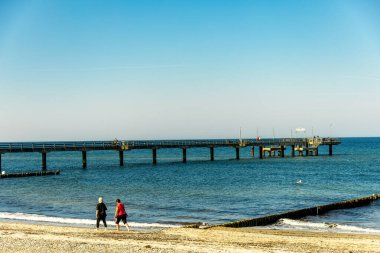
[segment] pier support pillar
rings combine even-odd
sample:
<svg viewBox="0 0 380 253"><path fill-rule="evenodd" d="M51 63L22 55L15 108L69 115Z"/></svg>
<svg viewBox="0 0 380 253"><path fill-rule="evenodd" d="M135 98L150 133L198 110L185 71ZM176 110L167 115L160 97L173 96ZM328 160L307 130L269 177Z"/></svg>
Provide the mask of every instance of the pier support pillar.
<svg viewBox="0 0 380 253"><path fill-rule="evenodd" d="M46 152L42 152L42 170L45 171L47 170L47 154Z"/></svg>
<svg viewBox="0 0 380 253"><path fill-rule="evenodd" d="M183 157L182 162L185 163L186 163L187 159L186 154L186 148L182 148Z"/></svg>
<svg viewBox="0 0 380 253"><path fill-rule="evenodd" d="M236 160L239 160L240 158L240 148L238 147L236 147Z"/></svg>
<svg viewBox="0 0 380 253"><path fill-rule="evenodd" d="M83 168L87 168L87 152L86 151L82 151L82 166Z"/></svg>
<svg viewBox="0 0 380 253"><path fill-rule="evenodd" d="M284 152L285 148L284 146L281 146L281 157L284 158L285 156Z"/></svg>
<svg viewBox="0 0 380 253"><path fill-rule="evenodd" d="M309 156L309 146L307 142L306 147L306 156Z"/></svg>
<svg viewBox="0 0 380 253"><path fill-rule="evenodd" d="M252 145L251 152L251 156L254 157L255 153L254 145L253 147Z"/></svg>
<svg viewBox="0 0 380 253"><path fill-rule="evenodd" d="M291 148L291 153L292 157L295 157L295 145L292 145Z"/></svg>
<svg viewBox="0 0 380 253"><path fill-rule="evenodd" d="M329 156L332 156L333 152L332 146L330 143L329 148Z"/></svg>
<svg viewBox="0 0 380 253"><path fill-rule="evenodd" d="M315 155L318 156L319 154L318 146L315 151Z"/></svg>
<svg viewBox="0 0 380 253"><path fill-rule="evenodd" d="M213 161L214 161L214 147L210 147L210 160Z"/></svg>
<svg viewBox="0 0 380 253"><path fill-rule="evenodd" d="M259 158L262 159L263 159L263 147L261 146L259 146Z"/></svg>
<svg viewBox="0 0 380 253"><path fill-rule="evenodd" d="M124 154L122 153L125 153L121 150L119 150L119 162L120 166L124 166Z"/></svg>
<svg viewBox="0 0 380 253"><path fill-rule="evenodd" d="M154 148L152 150L153 164L157 164L157 150L158 149Z"/></svg>

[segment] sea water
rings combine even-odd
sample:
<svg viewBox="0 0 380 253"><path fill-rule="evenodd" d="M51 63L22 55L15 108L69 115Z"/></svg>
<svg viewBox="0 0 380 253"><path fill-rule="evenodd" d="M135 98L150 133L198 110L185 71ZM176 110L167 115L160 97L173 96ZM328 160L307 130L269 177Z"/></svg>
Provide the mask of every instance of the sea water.
<svg viewBox="0 0 380 253"><path fill-rule="evenodd" d="M57 176L14 178L0 179L0 219L93 227L98 196L102 196L108 208L108 220L112 226L116 199L120 198L126 205L130 226L137 228L162 228L179 226L191 223L217 224L331 203L380 193L380 138L342 138L342 144L334 147L333 156L328 156L328 146L320 147L319 156L290 158L290 147L286 151L286 157L259 159L250 155L250 148L241 149L240 160L235 160L235 148L215 148L215 161L210 161L210 150L205 148L187 149L187 163L182 163L182 149L161 149L157 151L157 165L152 165L152 152L148 150L135 150L124 152L125 166L119 167L118 152L112 151L92 151L87 154L88 168L82 169L81 152L52 152L47 154L48 169L61 169L61 174ZM379 233L380 229L380 201L365 207L333 211L323 215L306 217L297 221L286 219L267 227ZM41 166L41 153L8 153L2 155L2 169L7 172L38 170Z"/></svg>

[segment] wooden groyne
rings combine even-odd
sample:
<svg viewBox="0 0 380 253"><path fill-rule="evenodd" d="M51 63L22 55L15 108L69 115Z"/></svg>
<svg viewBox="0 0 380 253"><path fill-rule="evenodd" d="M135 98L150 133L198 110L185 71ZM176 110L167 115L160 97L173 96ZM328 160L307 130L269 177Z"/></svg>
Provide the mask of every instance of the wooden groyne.
<svg viewBox="0 0 380 253"><path fill-rule="evenodd" d="M55 175L59 175L60 174L60 170L51 170L49 171L38 171L28 172L10 173L0 174L0 178L5 178L22 177L39 176Z"/></svg>
<svg viewBox="0 0 380 253"><path fill-rule="evenodd" d="M380 194L374 194L371 196L354 199L335 203L308 208L277 214L256 218L251 219L232 222L225 223L217 226L230 227L236 227L234 228L243 227L262 226L269 225L275 223L280 219L286 218L291 219L299 219L306 216L317 215L325 213L329 211L341 209L345 209L363 206L367 205L376 200L380 198Z"/></svg>

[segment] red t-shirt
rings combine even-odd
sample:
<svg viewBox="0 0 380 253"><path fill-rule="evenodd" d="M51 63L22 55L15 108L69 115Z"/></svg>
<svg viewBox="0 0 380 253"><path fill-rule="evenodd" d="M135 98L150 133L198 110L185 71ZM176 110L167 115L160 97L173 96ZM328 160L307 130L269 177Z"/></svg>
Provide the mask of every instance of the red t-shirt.
<svg viewBox="0 0 380 253"><path fill-rule="evenodd" d="M126 214L124 204L122 203L117 203L117 207L118 211L117 215L120 216Z"/></svg>

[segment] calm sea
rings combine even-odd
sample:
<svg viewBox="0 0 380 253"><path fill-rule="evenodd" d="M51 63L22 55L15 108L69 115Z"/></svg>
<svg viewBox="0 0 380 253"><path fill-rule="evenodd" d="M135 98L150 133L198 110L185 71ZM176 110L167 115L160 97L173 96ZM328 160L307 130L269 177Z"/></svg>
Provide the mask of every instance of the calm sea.
<svg viewBox="0 0 380 253"><path fill-rule="evenodd" d="M48 169L61 169L61 176L0 179L0 219L5 220L13 220L77 225L82 226L94 226L95 207L99 196L103 196L109 211L108 219L111 226L116 197L126 204L130 225L136 228L157 227L168 227L197 222L212 224L244 219L335 202L380 193L380 138L342 138L342 144L334 147L334 156L328 157L328 146L320 148L320 156L316 157L276 158L259 160L250 156L250 148L241 149L241 160L235 160L235 150L231 148L215 148L215 161L209 161L209 149L188 149L186 165L182 163L182 150L158 150L158 165L152 165L151 151L135 150L125 152L125 167L118 166L118 153L114 151L95 151L87 153L88 169L81 168L81 152L48 153ZM334 211L321 216L304 218L300 221L284 220L270 227L327 230L332 229L345 231L378 233L380 229L380 200L369 206L355 209ZM9 172L41 169L41 155L37 153L13 154L2 154L2 167L4 171ZM337 225L329 226L324 223L332 223ZM290 156L289 148L285 155Z"/></svg>

